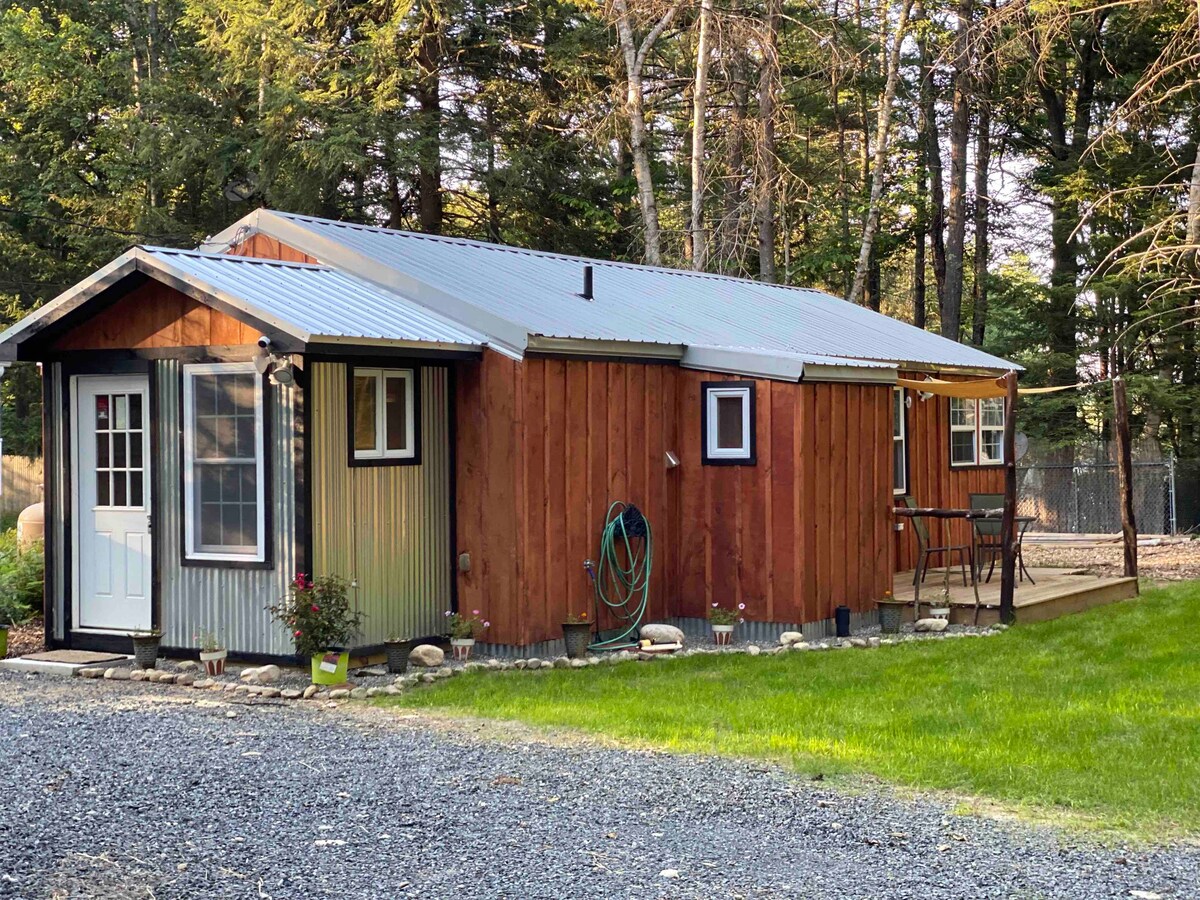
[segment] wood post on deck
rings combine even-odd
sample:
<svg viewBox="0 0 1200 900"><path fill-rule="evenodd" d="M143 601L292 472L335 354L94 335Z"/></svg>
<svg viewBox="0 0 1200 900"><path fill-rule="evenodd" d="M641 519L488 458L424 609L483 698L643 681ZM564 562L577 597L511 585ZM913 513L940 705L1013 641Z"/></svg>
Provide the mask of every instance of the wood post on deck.
<svg viewBox="0 0 1200 900"><path fill-rule="evenodd" d="M1137 535L1133 497L1133 474L1128 403L1124 378L1117 375L1112 382L1114 409L1114 430L1116 442L1119 496L1124 550L1124 576L1136 577L1138 573L1137 552Z"/></svg>
<svg viewBox="0 0 1200 900"><path fill-rule="evenodd" d="M1004 502L1001 525L1002 545L1001 586L999 615L1002 623L1010 624L1015 620L1014 598L1017 553L1016 516L1017 476L1016 472L1015 429L1018 396L1016 371L1009 371L1005 376L1006 398L1003 438L1003 452L1005 479Z"/></svg>

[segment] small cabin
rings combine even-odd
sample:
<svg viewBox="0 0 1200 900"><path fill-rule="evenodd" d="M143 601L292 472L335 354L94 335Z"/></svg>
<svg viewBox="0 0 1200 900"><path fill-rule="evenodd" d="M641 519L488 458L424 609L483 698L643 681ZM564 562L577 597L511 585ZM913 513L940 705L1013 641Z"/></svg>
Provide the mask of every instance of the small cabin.
<svg viewBox="0 0 1200 900"><path fill-rule="evenodd" d="M492 624L485 638L490 652L555 652L565 617L595 609L584 561L595 557L606 514L614 500L637 505L654 529L654 557L648 617L683 625L702 620L712 603L745 604L749 633L828 628L839 604L866 621L896 572L914 567L915 538L891 513L897 497L911 494L924 506L965 506L969 493L1002 492L1003 401L964 400L902 389L897 378L950 380L1002 375L1014 364L817 291L708 274L580 258L259 210L192 251L136 246L0 335L0 357L43 364L48 641L56 647L124 651L129 631L161 628L166 652L194 653L200 630L220 631L233 654L252 659L291 656L291 638L267 613L298 572L344 576L364 620L360 650L370 651L390 636L423 637L442 633L446 611L479 609Z"/></svg>

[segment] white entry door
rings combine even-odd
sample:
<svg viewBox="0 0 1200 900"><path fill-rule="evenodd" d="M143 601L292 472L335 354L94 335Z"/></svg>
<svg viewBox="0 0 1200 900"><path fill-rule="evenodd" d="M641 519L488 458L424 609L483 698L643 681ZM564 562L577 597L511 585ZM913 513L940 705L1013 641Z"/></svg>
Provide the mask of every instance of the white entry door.
<svg viewBox="0 0 1200 900"><path fill-rule="evenodd" d="M152 628L151 603L150 475L148 378L139 374L114 376L75 376L72 443L74 447L75 573L74 628L132 631Z"/></svg>

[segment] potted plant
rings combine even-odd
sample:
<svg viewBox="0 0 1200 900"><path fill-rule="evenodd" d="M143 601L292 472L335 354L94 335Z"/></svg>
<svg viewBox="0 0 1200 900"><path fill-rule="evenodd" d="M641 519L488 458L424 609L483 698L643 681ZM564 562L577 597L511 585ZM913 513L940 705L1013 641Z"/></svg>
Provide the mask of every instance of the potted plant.
<svg viewBox="0 0 1200 900"><path fill-rule="evenodd" d="M136 666L143 669L154 669L158 658L162 632L157 629L151 629L146 631L130 633L132 641Z"/></svg>
<svg viewBox="0 0 1200 900"><path fill-rule="evenodd" d="M881 632L887 634L895 634L901 632L902 612L908 603L896 599L891 590L887 590L878 602Z"/></svg>
<svg viewBox="0 0 1200 900"><path fill-rule="evenodd" d="M930 616L936 618L949 619L951 608L951 598L949 589L943 588L938 599L932 605L930 611Z"/></svg>
<svg viewBox="0 0 1200 900"><path fill-rule="evenodd" d="M717 603L713 603L708 614L714 637L714 642L719 646L728 646L731 642L733 633L737 624L745 621L743 613L746 607L745 603L739 603L736 609L727 609L722 607Z"/></svg>
<svg viewBox="0 0 1200 900"><path fill-rule="evenodd" d="M490 627L490 622L482 620L480 616L480 611L476 609L468 616L462 613L447 611L445 614L448 620L451 644L454 658L461 661L469 658L475 642L476 634Z"/></svg>
<svg viewBox="0 0 1200 900"><path fill-rule="evenodd" d="M570 613L562 626L567 657L577 659L586 657L591 635L592 625L585 611L577 615Z"/></svg>
<svg viewBox="0 0 1200 900"><path fill-rule="evenodd" d="M207 676L219 676L224 674L225 662L227 655L227 649L223 647L223 643L215 631L201 629L195 637L200 646L200 659L204 666Z"/></svg>
<svg viewBox="0 0 1200 900"><path fill-rule="evenodd" d="M389 673L396 674L404 674L407 670L409 655L413 641L393 635L388 637L384 643L385 651L387 658L387 668Z"/></svg>
<svg viewBox="0 0 1200 900"><path fill-rule="evenodd" d="M273 619L284 624L291 631L298 655L310 659L312 683L323 685L344 683L347 678L349 654L345 647L359 631L363 617L361 612L352 609L347 594L347 582L338 576L330 575L312 579L299 572L289 585L289 594L269 609Z"/></svg>

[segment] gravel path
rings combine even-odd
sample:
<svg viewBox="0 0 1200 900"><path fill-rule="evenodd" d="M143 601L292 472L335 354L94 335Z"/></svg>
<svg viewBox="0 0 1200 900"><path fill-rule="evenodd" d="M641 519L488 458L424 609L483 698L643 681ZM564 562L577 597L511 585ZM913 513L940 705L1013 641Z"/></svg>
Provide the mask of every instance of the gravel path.
<svg viewBox="0 0 1200 900"><path fill-rule="evenodd" d="M227 700L127 683L65 681L0 673L0 896L26 898L418 898L422 900L610 898L1085 898L1200 897L1200 848L1145 850L1096 847L1031 827L953 815L939 802L900 800L880 790L850 796L760 765L612 749L569 737L541 737L514 726L444 722L365 706Z"/></svg>

